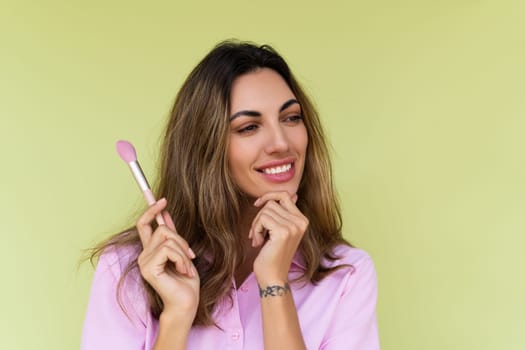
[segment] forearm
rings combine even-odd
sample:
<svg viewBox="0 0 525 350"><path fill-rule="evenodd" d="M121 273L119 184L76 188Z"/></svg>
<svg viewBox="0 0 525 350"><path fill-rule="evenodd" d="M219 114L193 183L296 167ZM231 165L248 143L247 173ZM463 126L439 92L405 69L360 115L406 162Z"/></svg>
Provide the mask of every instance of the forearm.
<svg viewBox="0 0 525 350"><path fill-rule="evenodd" d="M292 294L290 289L285 287L286 283L270 284L279 287L268 289L268 285L262 286L261 299L261 305L263 326L264 342L265 349L289 349L293 350L306 349L299 323L298 317Z"/></svg>
<svg viewBox="0 0 525 350"><path fill-rule="evenodd" d="M172 315L163 313L160 317L159 322L159 330L157 338L154 345L153 350L185 350L187 346L187 341L191 325L186 322L182 322Z"/></svg>

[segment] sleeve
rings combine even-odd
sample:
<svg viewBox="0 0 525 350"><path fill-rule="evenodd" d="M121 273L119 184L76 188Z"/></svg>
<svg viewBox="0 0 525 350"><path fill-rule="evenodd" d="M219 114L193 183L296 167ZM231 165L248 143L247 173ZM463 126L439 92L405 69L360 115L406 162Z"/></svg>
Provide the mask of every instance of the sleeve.
<svg viewBox="0 0 525 350"><path fill-rule="evenodd" d="M375 350L380 349L376 315L377 285L376 273L372 260L367 256L357 262L352 264L355 269L348 277L346 284L337 306L337 310L321 345L320 349L327 350L337 350L341 349L350 350Z"/></svg>
<svg viewBox="0 0 525 350"><path fill-rule="evenodd" d="M102 254L99 259L93 280L83 328L81 343L81 350L144 350L146 327L145 313L140 311L145 311L145 296L139 292L138 283L131 278L127 278L122 287L121 302L127 312L124 312L117 298L117 287L121 274L121 263L118 253L114 250Z"/></svg>

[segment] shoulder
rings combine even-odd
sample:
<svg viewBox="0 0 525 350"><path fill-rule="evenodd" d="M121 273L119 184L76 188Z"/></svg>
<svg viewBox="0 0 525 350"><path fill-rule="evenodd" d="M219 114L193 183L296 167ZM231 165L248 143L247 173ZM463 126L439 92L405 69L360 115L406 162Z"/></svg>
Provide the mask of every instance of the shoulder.
<svg viewBox="0 0 525 350"><path fill-rule="evenodd" d="M82 349L144 349L144 332L152 322L147 300L140 277L140 273L137 268L131 268L127 274L128 267L134 262L137 255L136 249L129 247L118 247L110 246L105 249L99 257L92 283L90 296L86 312L82 337Z"/></svg>
<svg viewBox="0 0 525 350"><path fill-rule="evenodd" d="M98 261L95 274L95 278L104 283L109 283L118 284L122 286L126 292L125 294L129 294L133 295L142 294L142 284L139 270L134 263L140 252L139 248L134 246L123 246L119 247L115 246L109 246L100 254Z"/></svg>
<svg viewBox="0 0 525 350"><path fill-rule="evenodd" d="M322 310L331 310L329 323L323 336L323 340L320 349L379 349L379 345L376 315L377 291L377 282L376 273L372 259L366 251L346 245L337 245L332 251L333 255L339 257L334 261L329 261L328 265L334 267L344 265L323 279L321 283L325 283L330 289L330 299Z"/></svg>
<svg viewBox="0 0 525 350"><path fill-rule="evenodd" d="M372 259L369 254L365 251L361 249L353 247L343 244L339 244L333 248L330 252L331 255L337 259L332 261L327 259L323 259L323 264L328 267L333 267L341 265L359 266L366 265L373 265Z"/></svg>
<svg viewBox="0 0 525 350"><path fill-rule="evenodd" d="M119 276L124 272L128 265L134 261L138 257L139 251L137 247L131 246L118 247L116 246L109 246L103 250L99 257L97 265L97 269L104 268L108 269L117 276Z"/></svg>
<svg viewBox="0 0 525 350"><path fill-rule="evenodd" d="M368 253L361 249L342 244L334 247L331 252L331 255L337 259L333 260L324 260L323 262L324 266L329 268L333 267L342 266L327 277L327 278L337 280L344 285L346 290L352 286L359 285L361 289L365 286L373 290L377 288L377 279L375 267L372 259Z"/></svg>
<svg viewBox="0 0 525 350"><path fill-rule="evenodd" d="M99 299L107 299L107 303L115 303L120 305L125 314L134 313L141 316L138 317L143 319L149 308L146 301L147 297L145 293L139 269L133 264L139 253L138 247L128 246L122 247L108 246L101 254L98 261L92 285L92 296ZM117 311L120 307L115 309Z"/></svg>

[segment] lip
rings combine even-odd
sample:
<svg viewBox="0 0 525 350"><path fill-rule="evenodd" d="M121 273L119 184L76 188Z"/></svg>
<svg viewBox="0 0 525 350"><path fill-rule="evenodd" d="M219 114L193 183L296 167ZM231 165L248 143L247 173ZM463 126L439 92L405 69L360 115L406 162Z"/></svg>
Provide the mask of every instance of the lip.
<svg viewBox="0 0 525 350"><path fill-rule="evenodd" d="M268 162L264 164L265 165L257 169L258 173L267 181L274 183L285 183L291 180L295 177L295 158L288 158L280 160ZM281 173L269 174L264 172L263 169L281 166L287 164L292 164L289 170Z"/></svg>
<svg viewBox="0 0 525 350"><path fill-rule="evenodd" d="M289 157L283 159L271 161L267 162L260 166L257 166L255 169L260 172L264 172L262 170L267 168L271 168L281 166L287 164L292 164L292 168L294 168L295 160L297 160L293 157Z"/></svg>

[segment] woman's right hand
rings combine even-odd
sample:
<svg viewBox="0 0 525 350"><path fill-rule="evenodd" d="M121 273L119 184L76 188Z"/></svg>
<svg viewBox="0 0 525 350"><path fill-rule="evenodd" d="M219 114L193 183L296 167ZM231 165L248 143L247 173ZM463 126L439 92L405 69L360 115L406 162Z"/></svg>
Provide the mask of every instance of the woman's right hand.
<svg viewBox="0 0 525 350"><path fill-rule="evenodd" d="M167 201L163 198L147 209L137 222L136 226L143 246L143 250L138 257L138 265L142 276L154 289L160 296L164 304L163 314L168 312L172 319L175 318L182 322L193 322L199 302L199 278L197 270L191 260L195 257L187 242L177 233L173 222L169 214L164 211ZM160 225L154 232L150 224L160 212L166 224Z"/></svg>

